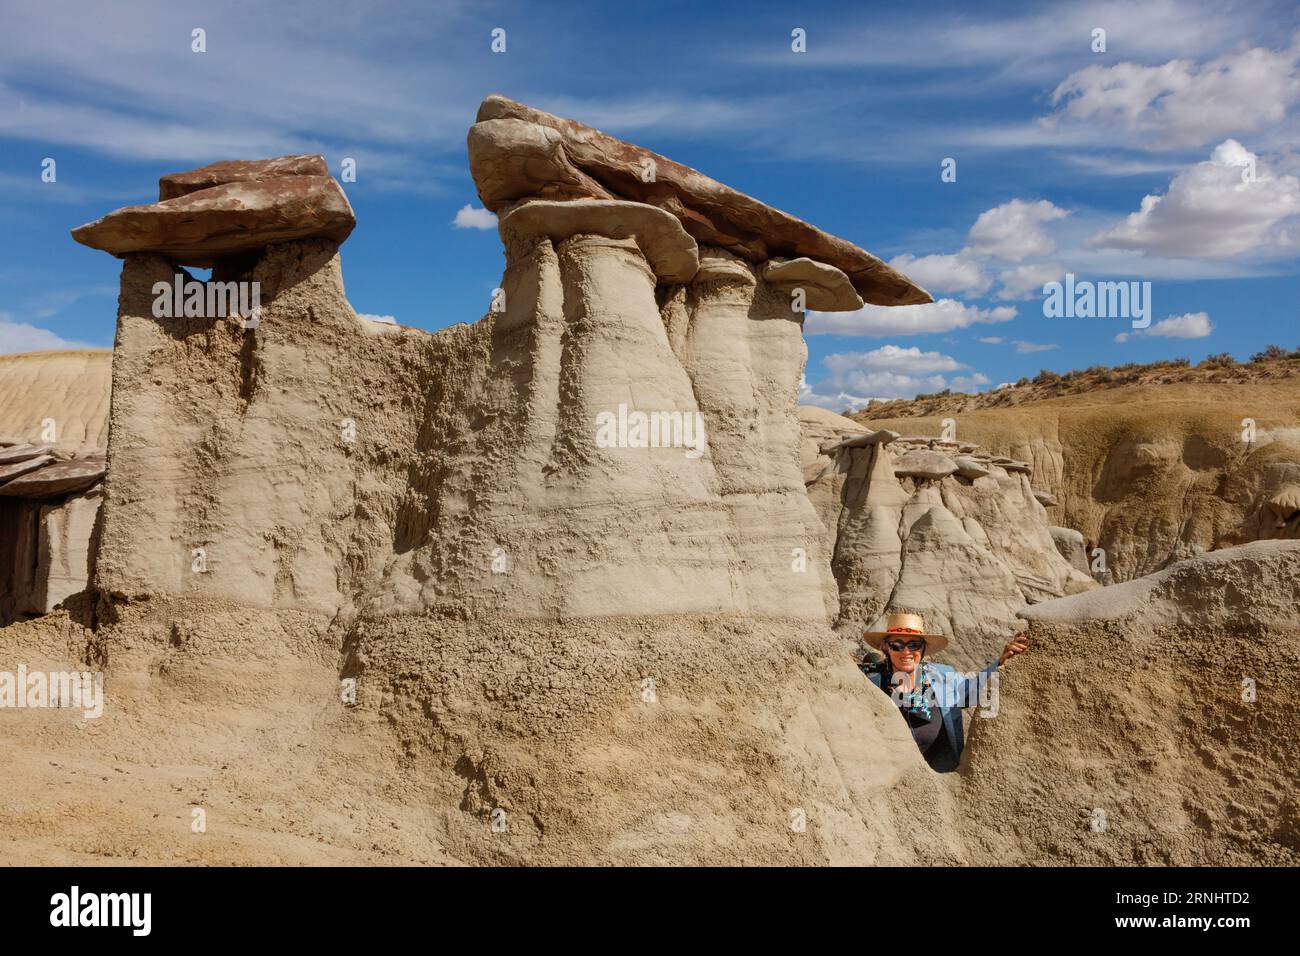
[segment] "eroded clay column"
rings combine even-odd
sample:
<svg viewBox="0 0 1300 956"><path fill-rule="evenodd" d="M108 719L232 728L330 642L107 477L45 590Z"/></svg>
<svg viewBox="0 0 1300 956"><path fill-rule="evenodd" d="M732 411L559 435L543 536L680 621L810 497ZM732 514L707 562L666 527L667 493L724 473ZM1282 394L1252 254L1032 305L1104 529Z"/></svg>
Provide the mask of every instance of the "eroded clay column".
<svg viewBox="0 0 1300 956"><path fill-rule="evenodd" d="M529 323L539 323L536 354L547 356L545 367L535 363L528 386L529 404L520 439L541 464L520 502L528 511L527 522L501 516L514 530L522 563L510 575L512 610L539 609L574 616L743 610L742 558L711 461L711 436L689 376L669 344L656 297L657 285L687 283L698 268L697 247L675 216L647 204L607 200L535 201L522 203L501 217L501 232L512 260L505 288L524 292L524 302L507 301L504 323L508 335L521 334Z"/></svg>
<svg viewBox="0 0 1300 956"><path fill-rule="evenodd" d="M689 317L681 359L694 382L698 399L709 420L714 461L724 493L729 494L766 490L769 486L766 476L770 466L759 419L751 352L750 314L753 307L757 280L750 265L722 249L705 247L697 274L688 288L686 306Z"/></svg>
<svg viewBox="0 0 1300 956"><path fill-rule="evenodd" d="M699 410L689 379L670 349L655 297L657 281L684 282L694 273L698 263L695 244L672 215L645 204L616 201L531 201L503 216L501 228L508 245L549 242L558 257L559 289L549 275L538 285L549 293L536 311L539 320L551 321L558 300L562 321L557 370L559 411L549 469L553 472L570 470L589 481L596 480L587 465L598 459L617 472L619 489L657 487L666 479L703 492L705 471L695 463L709 454L661 454L669 449L626 447L597 447L597 418L605 411L624 418L635 411L692 414ZM533 306L508 303L509 324L530 320ZM526 288L526 271L514 284ZM544 254L538 268L550 266ZM604 470L604 481L615 476Z"/></svg>
<svg viewBox="0 0 1300 956"><path fill-rule="evenodd" d="M696 393L712 427L715 465L739 534L751 544L747 551L749 600L756 612L802 616L818 614L828 609L827 556L821 553L821 527L805 492L799 461L798 389L807 353L802 334L802 312L793 309L784 278L806 284L798 299L810 299L814 307L858 308L862 301L827 288L834 280L820 264L786 273L770 264L759 270L723 249L706 248L685 302L689 317L682 347L683 360L695 384ZM831 269L849 289L847 276Z"/></svg>

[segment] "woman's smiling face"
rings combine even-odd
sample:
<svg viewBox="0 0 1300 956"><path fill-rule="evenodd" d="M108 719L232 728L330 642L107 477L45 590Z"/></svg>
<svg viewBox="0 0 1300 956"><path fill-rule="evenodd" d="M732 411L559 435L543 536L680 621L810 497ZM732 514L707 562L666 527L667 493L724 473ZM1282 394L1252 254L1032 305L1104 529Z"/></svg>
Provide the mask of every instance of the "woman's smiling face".
<svg viewBox="0 0 1300 956"><path fill-rule="evenodd" d="M924 652L924 642L913 638L905 638L896 639L891 637L884 644L885 649L889 656L892 667L895 672L913 673L917 668ZM918 643L922 646L914 651L910 646ZM901 650L894 650L894 644L901 645Z"/></svg>

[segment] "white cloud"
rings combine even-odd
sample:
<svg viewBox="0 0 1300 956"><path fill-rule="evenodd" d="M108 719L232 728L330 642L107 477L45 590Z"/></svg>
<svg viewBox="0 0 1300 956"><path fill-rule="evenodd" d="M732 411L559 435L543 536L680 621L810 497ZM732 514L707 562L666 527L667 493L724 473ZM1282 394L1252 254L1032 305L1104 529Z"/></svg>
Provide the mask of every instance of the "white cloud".
<svg viewBox="0 0 1300 956"><path fill-rule="evenodd" d="M475 10L446 4L437 17L349 17L347 4L326 0L310 8L296 2L269 8L178 1L152 9L123 4L113 11L112 28L67 6L31 5L6 8L5 30L0 32L0 132L41 143L44 150L64 143L119 156L177 161L317 152L363 158L353 144L369 144L376 157L390 156L391 167L415 178L428 171L429 147L460 148L463 169L464 130L485 85L470 66L478 57L449 47L437 58L402 55L420 43L427 49L449 30L465 29L475 20ZM190 49L190 30L199 23L207 30L209 53L196 56ZM378 179L376 163L365 160L360 183ZM284 103L293 103L294 122L285 123ZM23 78L46 77L38 87ZM253 69L258 64L276 64L274 69ZM185 39L174 43L162 39L174 35ZM436 98L420 94L438 88Z"/></svg>
<svg viewBox="0 0 1300 956"><path fill-rule="evenodd" d="M911 398L920 393L932 393L940 391L948 387L946 378L941 375L917 376L899 372L878 371L862 373L854 377L859 388L870 393L872 397L880 399L901 398Z"/></svg>
<svg viewBox="0 0 1300 956"><path fill-rule="evenodd" d="M58 349L76 349L92 347L86 343L64 339L52 331L25 323L12 321L9 313L0 313L0 354L5 354Z"/></svg>
<svg viewBox="0 0 1300 956"><path fill-rule="evenodd" d="M813 388L807 389L807 395L823 398L826 402L811 401L801 394L801 401L837 409L846 407L844 399L851 399L855 408L864 405L871 398L910 398L921 392L936 392L951 388L961 391L973 391L989 383L989 379L951 356L933 351L923 351L919 348L886 345L871 351L830 354L821 361L829 374ZM964 374L948 377L952 372L966 372Z"/></svg>
<svg viewBox="0 0 1300 956"><path fill-rule="evenodd" d="M1018 266L1000 273L998 279L1001 287L997 293L998 298L1004 300L1023 300L1042 296L1042 286L1048 282L1060 280L1066 272L1064 266L1054 263L1035 263Z"/></svg>
<svg viewBox="0 0 1300 956"><path fill-rule="evenodd" d="M1172 257L1228 257L1250 252L1292 254L1300 241L1294 217L1300 214L1300 180L1293 176L1270 176L1256 156L1231 138L1217 146L1209 159L1176 174L1165 195L1145 195L1138 210L1110 229L1095 234L1088 241L1089 247L1121 249Z"/></svg>
<svg viewBox="0 0 1300 956"><path fill-rule="evenodd" d="M1077 152L1073 152L1063 157L1065 161L1094 175L1112 177L1132 177L1141 176L1148 177L1155 174L1172 174L1182 168L1182 164L1174 161L1158 159L1134 159L1108 151L1102 155L1090 155Z"/></svg>
<svg viewBox="0 0 1300 956"><path fill-rule="evenodd" d="M387 324L398 324L394 316L385 314L381 315L374 314L358 313L359 318L368 321Z"/></svg>
<svg viewBox="0 0 1300 956"><path fill-rule="evenodd" d="M1189 0L1146 0L1139 4L1117 0L1078 2L1053 2L1001 10L995 15L985 10L953 8L941 18L929 18L921 29L910 18L893 18L865 11L861 24L851 18L837 17L836 29L820 37L808 54L819 67L920 66L947 71L990 65L998 68L987 81L1002 84L1060 75L1062 60L1088 58L1091 29L1101 25L1107 29L1113 45L1120 36L1127 54L1151 58L1180 55L1207 55L1232 47L1257 24L1251 9ZM794 69L803 67L799 59L766 44L745 58ZM1260 17L1276 15L1265 8L1258 11Z"/></svg>
<svg viewBox="0 0 1300 956"><path fill-rule="evenodd" d="M488 209L475 207L471 204L467 204L457 211L452 225L456 228L467 228L484 230L496 228L498 223L497 216Z"/></svg>
<svg viewBox="0 0 1300 956"><path fill-rule="evenodd" d="M960 253L953 255L930 255L919 257L908 254L899 255L888 263L931 291L981 294L989 288L991 281L983 272L978 263Z"/></svg>
<svg viewBox="0 0 1300 956"><path fill-rule="evenodd" d="M0 196L7 198L35 200L69 204L110 203L124 204L141 201L141 193L137 191L97 188L69 183L65 179L46 183L37 175L22 176L0 171ZM0 89L0 106L3 106L3 91Z"/></svg>
<svg viewBox="0 0 1300 956"><path fill-rule="evenodd" d="M798 400L800 404L819 406L836 412L855 411L860 409L869 403L870 398L850 395L842 391L835 394L824 393L816 391L801 377Z"/></svg>
<svg viewBox="0 0 1300 956"><path fill-rule="evenodd" d="M956 391L969 393L977 391L982 387L990 384L991 380L982 373L975 372L969 375L953 377L950 381L950 387Z"/></svg>
<svg viewBox="0 0 1300 956"><path fill-rule="evenodd" d="M1053 130L1064 124L1083 124L1095 130L1122 130L1157 148L1193 147L1230 134L1258 131L1280 123L1291 105L1300 100L1300 41L1294 41L1289 50L1275 51L1255 48L1220 56L1202 64L1179 58L1154 67L1126 61L1109 66L1093 65L1070 74L1054 91L1051 98L1058 111L1040 122Z"/></svg>
<svg viewBox="0 0 1300 956"><path fill-rule="evenodd" d="M940 299L932 304L889 307L869 305L853 312L826 313L809 310L804 329L806 334L831 334L881 336L945 332L979 323L999 323L1014 319L1018 311L1013 307L1005 306L983 309L951 299Z"/></svg>
<svg viewBox="0 0 1300 956"><path fill-rule="evenodd" d="M1114 341L1122 343L1133 337L1142 335L1171 338L1194 339L1207 337L1215 330L1207 312L1195 312L1167 318L1144 330L1137 329L1115 335Z"/></svg>
<svg viewBox="0 0 1300 956"><path fill-rule="evenodd" d="M826 357L822 363L832 372L832 379L838 381L841 374L861 369L880 370L896 370L903 369L913 374L955 371L966 367L950 356L934 351L924 352L917 347L904 348L894 345L886 345L868 352L836 353Z"/></svg>
<svg viewBox="0 0 1300 956"><path fill-rule="evenodd" d="M1014 199L981 214L968 233L968 252L1018 262L1032 256L1051 254L1056 249L1055 243L1043 228L1044 223L1060 219L1068 215L1067 211L1046 200L1030 201Z"/></svg>
<svg viewBox="0 0 1300 956"><path fill-rule="evenodd" d="M1153 336L1190 339L1208 337L1214 329L1207 312L1195 312L1167 318L1145 330L1146 334Z"/></svg>
<svg viewBox="0 0 1300 956"><path fill-rule="evenodd" d="M1009 340L1000 336L979 337L978 341L985 344L996 345L1008 344L1013 346L1015 351L1020 354L1026 354L1054 350L1061 347L1056 344L1035 343L1023 340Z"/></svg>

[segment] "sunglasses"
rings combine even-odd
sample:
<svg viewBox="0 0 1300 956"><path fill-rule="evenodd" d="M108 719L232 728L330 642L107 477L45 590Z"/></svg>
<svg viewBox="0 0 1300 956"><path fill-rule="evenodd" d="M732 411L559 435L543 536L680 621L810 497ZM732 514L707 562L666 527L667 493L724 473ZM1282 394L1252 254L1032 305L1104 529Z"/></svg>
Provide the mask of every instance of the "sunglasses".
<svg viewBox="0 0 1300 956"><path fill-rule="evenodd" d="M907 651L918 652L923 650L925 646L925 641L919 639L907 640L909 641L895 640L889 640L884 642L886 647L893 652L900 652L906 649Z"/></svg>

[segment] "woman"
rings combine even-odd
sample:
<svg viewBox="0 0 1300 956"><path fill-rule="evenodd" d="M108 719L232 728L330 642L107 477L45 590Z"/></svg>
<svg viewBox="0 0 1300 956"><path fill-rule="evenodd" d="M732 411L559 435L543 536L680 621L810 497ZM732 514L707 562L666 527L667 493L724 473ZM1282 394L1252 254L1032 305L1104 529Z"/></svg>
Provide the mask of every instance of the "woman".
<svg viewBox="0 0 1300 956"><path fill-rule="evenodd" d="M861 667L873 684L892 697L903 715L922 754L933 769L940 772L957 770L964 743L962 707L974 702L980 689L979 680L986 680L1006 661L1028 649L1028 638L1019 632L1006 645L999 659L974 676L962 677L950 666L924 660L926 654L941 651L949 642L944 635L926 633L922 615L910 612L889 612L884 631L865 633L864 638L870 646L883 654L883 660L863 663Z"/></svg>

